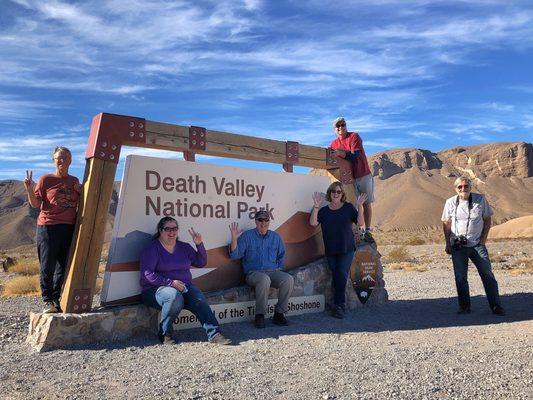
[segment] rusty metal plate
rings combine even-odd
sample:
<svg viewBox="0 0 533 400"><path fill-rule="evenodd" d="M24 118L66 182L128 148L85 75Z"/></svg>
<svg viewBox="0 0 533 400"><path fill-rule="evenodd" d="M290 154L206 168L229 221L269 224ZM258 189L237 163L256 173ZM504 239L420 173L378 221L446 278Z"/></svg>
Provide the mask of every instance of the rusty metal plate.
<svg viewBox="0 0 533 400"><path fill-rule="evenodd" d="M336 158L332 155L334 151L330 148L327 148L326 151L326 164L327 166L331 166L338 167L338 162Z"/></svg>
<svg viewBox="0 0 533 400"><path fill-rule="evenodd" d="M339 168L340 176L339 180L344 184L350 184L354 182L354 181L352 173L351 163L345 160L339 160Z"/></svg>
<svg viewBox="0 0 533 400"><path fill-rule="evenodd" d="M194 150L206 150L206 143L207 137L206 128L194 126L189 126L189 149Z"/></svg>
<svg viewBox="0 0 533 400"><path fill-rule="evenodd" d="M92 304L91 303L92 299L91 294L91 288L85 289L73 289L73 299L72 308L70 312L77 313L81 313L90 312Z"/></svg>
<svg viewBox="0 0 533 400"><path fill-rule="evenodd" d="M286 144L286 162L291 163L297 163L299 160L299 146L298 142L291 141L287 141Z"/></svg>
<svg viewBox="0 0 533 400"><path fill-rule="evenodd" d="M141 118L112 114L102 113L95 116L92 122L89 140L85 157L86 159L95 158L116 163L118 163L121 147L123 143L146 143L145 119Z"/></svg>

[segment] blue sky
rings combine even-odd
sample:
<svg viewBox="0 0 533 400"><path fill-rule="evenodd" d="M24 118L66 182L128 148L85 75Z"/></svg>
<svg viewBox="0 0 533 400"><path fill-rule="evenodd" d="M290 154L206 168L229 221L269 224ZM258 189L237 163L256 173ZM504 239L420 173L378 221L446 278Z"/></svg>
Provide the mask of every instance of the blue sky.
<svg viewBox="0 0 533 400"><path fill-rule="evenodd" d="M196 125L229 132L327 146L333 136L331 121L340 114L347 119L349 129L360 131L368 154L395 147L418 147L435 151L457 145L470 145L498 141L533 141L533 1L491 0L456 1L404 0L347 1L299 1L223 0L209 1L105 0L68 1L50 0L0 0L0 179L24 179L25 169L33 169L35 177L52 170L51 151L56 144L72 148L75 157L70 173L82 177L85 161L83 157L92 117L102 111L185 125ZM199 157L202 161L238 165L242 162ZM130 148L126 153L154 155L158 152Z"/></svg>

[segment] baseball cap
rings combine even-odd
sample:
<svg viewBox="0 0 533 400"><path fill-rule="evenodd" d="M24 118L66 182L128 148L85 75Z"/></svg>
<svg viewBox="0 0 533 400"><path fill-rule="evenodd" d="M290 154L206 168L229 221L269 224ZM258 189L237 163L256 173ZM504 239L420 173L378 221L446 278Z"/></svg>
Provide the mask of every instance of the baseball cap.
<svg viewBox="0 0 533 400"><path fill-rule="evenodd" d="M256 212L254 218L257 219L263 217L269 218L271 217L269 212L261 209Z"/></svg>

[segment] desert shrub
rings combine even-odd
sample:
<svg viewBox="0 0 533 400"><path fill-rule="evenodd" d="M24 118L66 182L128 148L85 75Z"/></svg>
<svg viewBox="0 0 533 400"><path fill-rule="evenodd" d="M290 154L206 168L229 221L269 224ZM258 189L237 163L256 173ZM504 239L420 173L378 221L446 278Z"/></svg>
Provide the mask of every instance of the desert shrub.
<svg viewBox="0 0 533 400"><path fill-rule="evenodd" d="M40 271L39 261L35 259L28 259L24 260L20 260L16 262L13 266L9 267L8 272L10 272L25 276L38 275Z"/></svg>
<svg viewBox="0 0 533 400"><path fill-rule="evenodd" d="M530 259L522 259L518 260L512 265L511 266L511 273L515 275L529 274L533 274L533 259L529 258Z"/></svg>
<svg viewBox="0 0 533 400"><path fill-rule="evenodd" d="M404 242L405 245L411 245L413 246L418 245L422 245L426 243L425 240L417 236L413 236L415 237L411 237Z"/></svg>
<svg viewBox="0 0 533 400"><path fill-rule="evenodd" d="M1 295L5 297L17 296L24 295L31 295L40 293L39 276L37 275L33 275L31 276L18 276L11 279L5 282L2 291Z"/></svg>
<svg viewBox="0 0 533 400"><path fill-rule="evenodd" d="M394 270L411 271L422 272L426 272L430 268L424 265L418 265L407 262L399 262L397 263L392 263L387 265L388 268Z"/></svg>
<svg viewBox="0 0 533 400"><path fill-rule="evenodd" d="M389 263L398 263L410 261L412 258L410 253L406 246L397 246L390 250L390 251L386 257L386 258Z"/></svg>

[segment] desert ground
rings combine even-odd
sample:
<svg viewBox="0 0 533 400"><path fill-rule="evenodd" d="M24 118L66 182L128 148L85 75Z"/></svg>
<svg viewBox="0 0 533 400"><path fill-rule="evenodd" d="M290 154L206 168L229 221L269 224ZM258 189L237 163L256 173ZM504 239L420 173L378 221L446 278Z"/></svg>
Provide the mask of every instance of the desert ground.
<svg viewBox="0 0 533 400"><path fill-rule="evenodd" d="M38 354L31 351L25 342L29 311L40 311L41 304L37 296L0 297L0 399L117 398L250 399L257 398L304 399L531 399L533 386L533 275L531 271L533 240L489 242L488 247L494 259L494 268L507 316L494 316L488 308L481 282L473 267L470 274L473 313L469 315L456 315L457 306L451 263L440 244L409 246L382 245L379 249L383 255L384 275L390 300L386 305L364 307L350 312L345 320L337 320L324 313L292 317L290 326L281 328L268 324L265 330L257 330L248 322L223 325L223 332L235 342L235 346L217 347L206 342L203 331L197 329L177 332L178 345L170 347L157 344L155 338L147 337L124 342L95 344ZM0 281L8 280L11 274L0 272Z"/></svg>

